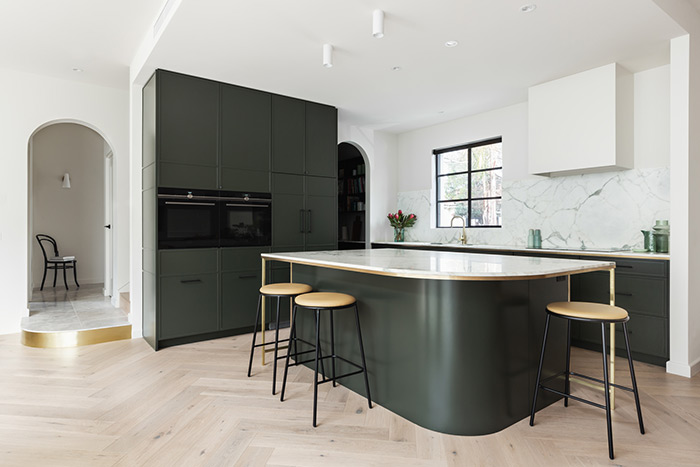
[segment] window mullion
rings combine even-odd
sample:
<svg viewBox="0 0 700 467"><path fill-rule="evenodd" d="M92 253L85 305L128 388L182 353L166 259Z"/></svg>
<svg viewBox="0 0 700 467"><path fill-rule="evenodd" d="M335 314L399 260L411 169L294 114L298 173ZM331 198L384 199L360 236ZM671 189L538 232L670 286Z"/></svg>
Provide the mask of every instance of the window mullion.
<svg viewBox="0 0 700 467"><path fill-rule="evenodd" d="M467 215L469 216L465 220L465 224L471 226L472 208L472 153L471 155L472 148L469 148L467 153L468 161L468 211Z"/></svg>

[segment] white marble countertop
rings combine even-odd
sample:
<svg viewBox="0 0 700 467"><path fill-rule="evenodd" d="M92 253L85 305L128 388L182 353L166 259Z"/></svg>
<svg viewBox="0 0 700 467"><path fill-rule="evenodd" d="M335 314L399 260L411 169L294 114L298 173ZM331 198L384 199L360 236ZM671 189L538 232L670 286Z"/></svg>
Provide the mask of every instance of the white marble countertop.
<svg viewBox="0 0 700 467"><path fill-rule="evenodd" d="M543 248L535 249L522 246L488 245L469 244L467 245L444 243L416 242L402 242L403 245L411 247L425 247L438 248L463 249L468 252L470 250L483 250L523 252L543 253L567 255L606 257L612 257L638 259L665 260L670 260L670 254L665 253L637 252L629 250L603 250L589 249L585 250L579 249L551 249ZM389 245L397 245L393 242L370 242L374 244Z"/></svg>
<svg viewBox="0 0 700 467"><path fill-rule="evenodd" d="M560 276L602 270L609 270L615 267L614 262L556 258L545 258L436 251L382 248L376 249L280 253L264 253L260 255L263 259L374 274L411 278L454 280L524 280Z"/></svg>

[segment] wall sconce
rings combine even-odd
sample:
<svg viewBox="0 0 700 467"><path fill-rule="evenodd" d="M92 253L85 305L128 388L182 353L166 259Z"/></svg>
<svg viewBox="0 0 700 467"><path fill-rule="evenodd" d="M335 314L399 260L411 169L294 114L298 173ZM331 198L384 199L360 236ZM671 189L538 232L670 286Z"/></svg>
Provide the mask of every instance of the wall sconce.
<svg viewBox="0 0 700 467"><path fill-rule="evenodd" d="M332 58L333 46L330 44L323 44L323 66L327 68L333 67Z"/></svg>
<svg viewBox="0 0 700 467"><path fill-rule="evenodd" d="M69 173L67 172L65 173L64 174L62 180L62 188L71 188L70 177Z"/></svg>

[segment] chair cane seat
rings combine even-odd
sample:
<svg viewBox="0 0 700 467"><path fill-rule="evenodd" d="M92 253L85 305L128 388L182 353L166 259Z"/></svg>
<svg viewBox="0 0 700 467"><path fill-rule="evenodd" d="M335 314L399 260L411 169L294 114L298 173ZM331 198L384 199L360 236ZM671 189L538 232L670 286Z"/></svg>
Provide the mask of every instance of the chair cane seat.
<svg viewBox="0 0 700 467"><path fill-rule="evenodd" d="M297 305L310 308L335 308L353 305L356 301L355 297L344 293L324 292L317 292L313 293L307 293L296 297L295 302Z"/></svg>
<svg viewBox="0 0 700 467"><path fill-rule="evenodd" d="M265 285L260 288L260 293L264 295L285 296L291 296L308 293L313 290L311 286L303 283L274 283Z"/></svg>
<svg viewBox="0 0 700 467"><path fill-rule="evenodd" d="M628 312L624 309L616 306L597 303L583 302L554 302L547 305L547 309L552 313L566 317L591 320L608 321L608 322L617 321L625 321L628 317Z"/></svg>

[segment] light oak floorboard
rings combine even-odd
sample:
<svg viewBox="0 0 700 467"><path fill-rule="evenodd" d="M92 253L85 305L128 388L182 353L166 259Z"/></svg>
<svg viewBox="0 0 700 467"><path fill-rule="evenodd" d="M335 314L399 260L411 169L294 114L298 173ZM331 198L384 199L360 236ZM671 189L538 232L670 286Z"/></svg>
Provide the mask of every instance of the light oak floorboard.
<svg viewBox="0 0 700 467"><path fill-rule="evenodd" d="M700 465L700 377L688 379L667 374L662 368L637 362L636 368L647 435L639 435L633 396L618 390L613 420L616 460L608 460L604 411L572 401L567 409L561 401L538 412L534 428L524 419L499 433L471 437L440 434L416 425L377 405L370 411L365 398L341 386L333 388L330 383L319 387L318 428L311 427L313 372L303 367L290 368L285 403L279 400L284 361L279 361L277 395L271 395L272 365L262 366L256 357L251 378L246 376L251 335L214 340L166 349L156 353L140 338L69 349L40 349L21 346L18 334L0 337L0 466L270 466L274 467L327 466L548 466L630 465L639 466ZM575 371L596 376L603 370L600 354L573 348L572 366ZM603 402L602 391L573 382L573 393ZM616 382L629 385L627 362L618 358Z"/></svg>

